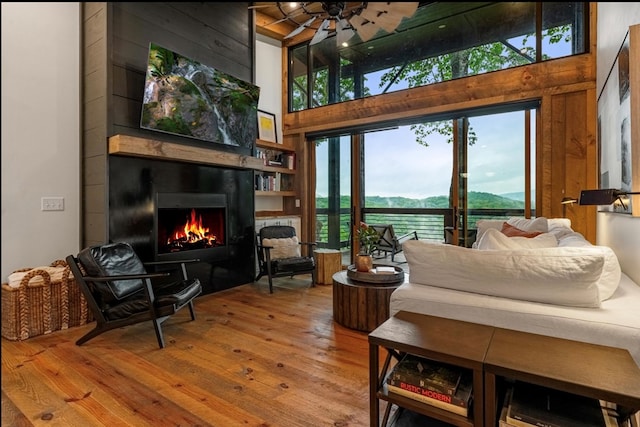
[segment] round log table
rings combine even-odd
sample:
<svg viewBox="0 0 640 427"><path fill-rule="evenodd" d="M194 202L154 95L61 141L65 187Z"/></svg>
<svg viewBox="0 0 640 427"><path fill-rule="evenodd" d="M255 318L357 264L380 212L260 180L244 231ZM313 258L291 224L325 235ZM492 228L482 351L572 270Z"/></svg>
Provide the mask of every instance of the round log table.
<svg viewBox="0 0 640 427"><path fill-rule="evenodd" d="M361 281L355 281L348 277L347 271L343 270L333 275L333 316L335 322L348 328L366 332L370 332L389 318L389 304L391 293L404 282L388 283L372 283Z"/></svg>

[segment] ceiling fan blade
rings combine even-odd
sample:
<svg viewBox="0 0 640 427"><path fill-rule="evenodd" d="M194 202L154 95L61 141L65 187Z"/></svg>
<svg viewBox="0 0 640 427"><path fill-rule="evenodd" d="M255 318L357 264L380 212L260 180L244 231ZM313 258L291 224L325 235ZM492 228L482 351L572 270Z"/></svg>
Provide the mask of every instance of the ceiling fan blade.
<svg viewBox="0 0 640 427"><path fill-rule="evenodd" d="M329 33L329 29L330 21L329 19L325 19L321 24L309 44L312 45L316 44L322 41L328 37Z"/></svg>
<svg viewBox="0 0 640 427"><path fill-rule="evenodd" d="M393 11L393 13L399 14L403 16L408 18L414 15L419 5L419 2L390 2L387 8L388 11Z"/></svg>
<svg viewBox="0 0 640 427"><path fill-rule="evenodd" d="M367 20L379 26L388 32L393 32L401 22L404 17L410 17L414 14L418 7L419 3L415 2L369 2L366 8L361 11L360 15Z"/></svg>
<svg viewBox="0 0 640 427"><path fill-rule="evenodd" d="M346 19L343 18L338 21L336 25L337 41L338 46L341 46L347 42L355 35L355 32L352 28L350 24Z"/></svg>
<svg viewBox="0 0 640 427"><path fill-rule="evenodd" d="M301 25L289 34L288 35L283 38L285 39L291 38L301 33L306 29L315 21L316 17L314 16Z"/></svg>
<svg viewBox="0 0 640 427"><path fill-rule="evenodd" d="M403 17L387 11L380 11L376 6L372 7L370 6L375 3L370 2L367 8L362 10L360 16L378 26L383 28L388 32L395 30L400 23Z"/></svg>
<svg viewBox="0 0 640 427"><path fill-rule="evenodd" d="M351 25L356 31L361 40L365 42L373 38L378 31L379 27L372 23L368 21L359 15L354 15L349 21Z"/></svg>

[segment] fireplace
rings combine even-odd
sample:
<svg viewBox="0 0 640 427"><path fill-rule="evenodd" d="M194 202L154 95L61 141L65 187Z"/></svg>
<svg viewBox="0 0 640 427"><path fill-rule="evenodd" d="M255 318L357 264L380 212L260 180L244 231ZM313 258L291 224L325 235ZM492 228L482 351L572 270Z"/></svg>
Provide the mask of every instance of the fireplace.
<svg viewBox="0 0 640 427"><path fill-rule="evenodd" d="M225 194L191 193L156 193L156 209L154 217L155 255L156 260L171 260L197 258L202 258L211 260L222 259L228 257L227 242L227 203Z"/></svg>
<svg viewBox="0 0 640 427"><path fill-rule="evenodd" d="M109 159L109 203L108 241L130 242L143 262L199 259L198 263L187 263L190 277L198 277L203 285L203 294L211 293L252 282L255 277L255 215L253 190L254 172L250 169L222 167L168 160L161 160L118 155L111 155ZM210 228L206 235L215 234L215 244L209 240L208 247L197 247L201 243L190 242L188 250L174 251L158 248L159 241L166 242L166 238L158 238L159 216L173 216L170 222L184 222L190 218L194 209L197 222L201 217L204 228ZM87 193L87 201L99 205L101 201L92 199L92 193ZM167 235L176 230L174 226L169 226L170 231L159 231Z"/></svg>

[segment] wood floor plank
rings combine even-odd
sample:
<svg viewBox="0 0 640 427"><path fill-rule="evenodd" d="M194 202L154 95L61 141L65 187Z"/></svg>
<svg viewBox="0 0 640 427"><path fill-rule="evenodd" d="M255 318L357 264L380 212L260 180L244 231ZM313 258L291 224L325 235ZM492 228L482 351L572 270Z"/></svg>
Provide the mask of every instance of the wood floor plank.
<svg viewBox="0 0 640 427"><path fill-rule="evenodd" d="M332 286L310 286L309 278L297 275L294 279L281 278L274 281L274 294L269 294L266 279L196 298L196 321L190 321L188 310L183 310L163 324L166 348L159 350L151 323L134 325L107 332L80 346L75 345L76 340L93 328L92 324L31 338L25 341L2 341L2 426L76 426L271 426L325 426L369 426L368 373L368 351L367 334L345 328L332 321Z"/></svg>

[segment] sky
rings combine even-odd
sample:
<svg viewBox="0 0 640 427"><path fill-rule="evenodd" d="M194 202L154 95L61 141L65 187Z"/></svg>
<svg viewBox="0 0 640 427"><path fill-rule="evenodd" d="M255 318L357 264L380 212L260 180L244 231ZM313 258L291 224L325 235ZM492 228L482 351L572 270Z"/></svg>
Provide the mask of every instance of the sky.
<svg viewBox="0 0 640 427"><path fill-rule="evenodd" d="M414 133L409 126L403 126L396 129L367 133L365 137L365 191L367 196L398 196L417 199L448 194L450 186L453 154L451 145L440 135L429 136L428 147L418 144ZM516 112L484 117L474 117L470 119L471 126L475 131L479 142L468 149L469 167L468 180L469 190L500 194L524 191L524 112ZM347 137L343 137L341 145L341 182L346 183L341 188L341 194L349 194L349 145ZM317 168L317 196L324 196L328 194L328 172L326 168ZM317 161L319 165L327 165L327 149L323 147L317 150Z"/></svg>

